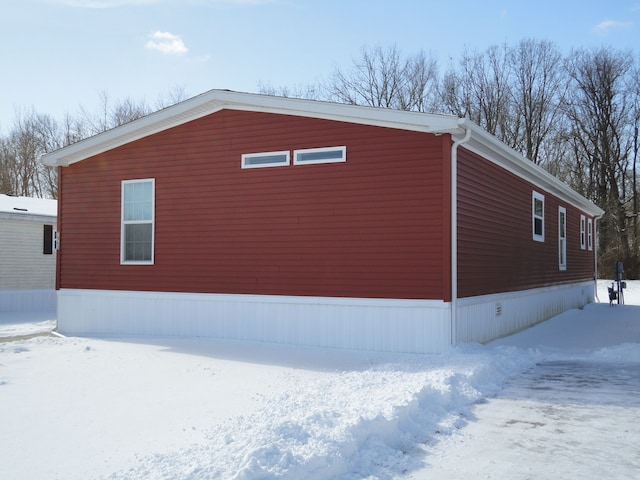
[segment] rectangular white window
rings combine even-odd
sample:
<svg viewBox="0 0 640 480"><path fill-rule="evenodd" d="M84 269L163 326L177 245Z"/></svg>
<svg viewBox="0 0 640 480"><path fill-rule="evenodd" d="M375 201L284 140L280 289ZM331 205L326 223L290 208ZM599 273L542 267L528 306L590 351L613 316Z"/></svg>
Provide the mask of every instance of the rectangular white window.
<svg viewBox="0 0 640 480"><path fill-rule="evenodd" d="M155 179L142 179L140 180L127 180L122 182L122 204L121 249L121 264L153 264L154 254L154 211Z"/></svg>
<svg viewBox="0 0 640 480"><path fill-rule="evenodd" d="M241 166L243 169L250 168L259 168L279 166L286 166L290 164L290 151L278 151L276 152L264 152L258 153L242 154L242 162Z"/></svg>
<svg viewBox="0 0 640 480"><path fill-rule="evenodd" d="M533 240L541 242L544 242L544 195L534 191L532 193L532 228Z"/></svg>
<svg viewBox="0 0 640 480"><path fill-rule="evenodd" d="M593 250L593 223L592 219L588 219L587 238L587 243L588 249L589 251Z"/></svg>
<svg viewBox="0 0 640 480"><path fill-rule="evenodd" d="M558 248L559 270L566 270L567 266L566 249L566 230L567 226L566 215L566 209L563 207L559 207L558 214Z"/></svg>
<svg viewBox="0 0 640 480"><path fill-rule="evenodd" d="M580 244L582 250L586 249L586 219L584 215L580 215Z"/></svg>
<svg viewBox="0 0 640 480"><path fill-rule="evenodd" d="M327 163L346 162L346 146L341 146L335 147L318 148L295 150L294 153L294 165L311 164Z"/></svg>

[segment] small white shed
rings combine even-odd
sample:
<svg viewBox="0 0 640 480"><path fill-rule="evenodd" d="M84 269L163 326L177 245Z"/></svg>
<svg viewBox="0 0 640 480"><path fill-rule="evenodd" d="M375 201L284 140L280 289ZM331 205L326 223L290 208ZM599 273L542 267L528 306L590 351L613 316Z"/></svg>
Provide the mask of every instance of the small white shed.
<svg viewBox="0 0 640 480"><path fill-rule="evenodd" d="M55 310L56 299L55 286L56 252L54 243L57 221L57 200L15 196L0 194L0 311L24 311Z"/></svg>

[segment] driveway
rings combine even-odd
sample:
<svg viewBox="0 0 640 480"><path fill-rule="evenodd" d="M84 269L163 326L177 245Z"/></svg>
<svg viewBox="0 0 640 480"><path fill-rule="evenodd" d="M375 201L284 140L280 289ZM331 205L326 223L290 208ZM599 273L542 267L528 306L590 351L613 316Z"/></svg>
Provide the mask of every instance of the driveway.
<svg viewBox="0 0 640 480"><path fill-rule="evenodd" d="M640 472L640 364L601 362L575 360L546 361L527 372L511 380L499 396L475 407L474 414L465 427L448 437L442 437L431 447L427 447L425 461L429 465L407 477L413 479L557 479L627 479L630 471Z"/></svg>

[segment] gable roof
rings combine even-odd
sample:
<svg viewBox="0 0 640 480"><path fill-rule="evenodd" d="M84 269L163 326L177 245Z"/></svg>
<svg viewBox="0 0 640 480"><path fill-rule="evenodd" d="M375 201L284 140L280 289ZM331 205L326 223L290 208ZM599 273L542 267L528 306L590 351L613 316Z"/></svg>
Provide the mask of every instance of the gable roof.
<svg viewBox="0 0 640 480"><path fill-rule="evenodd" d="M571 189L565 184L469 120L451 115L432 114L293 98L280 97L223 90L211 90L204 93L136 120L42 156L40 160L44 165L64 167L137 140L226 109L281 114L323 119L436 134L451 134L454 140L461 140L469 130L472 136L464 143L463 147L475 152L558 197L595 216L601 216L604 212L598 207Z"/></svg>

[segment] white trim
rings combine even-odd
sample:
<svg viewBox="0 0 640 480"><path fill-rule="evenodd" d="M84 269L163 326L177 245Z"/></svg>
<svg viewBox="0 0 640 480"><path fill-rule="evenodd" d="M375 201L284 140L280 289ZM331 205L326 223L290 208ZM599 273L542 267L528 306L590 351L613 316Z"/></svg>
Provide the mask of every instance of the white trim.
<svg viewBox="0 0 640 480"><path fill-rule="evenodd" d="M280 151L264 152L241 154L241 169L261 168L285 166L290 165L290 152L288 151ZM263 163L256 163L254 164L250 163L250 159L258 158L262 158L265 157L285 157L285 161L275 161Z"/></svg>
<svg viewBox="0 0 640 480"><path fill-rule="evenodd" d="M312 100L272 96L223 90L211 90L123 125L78 142L42 156L40 162L48 166L67 166L128 143L209 115L225 109L231 110L272 113L322 119L432 133L445 133L458 130L458 118L452 115L430 114L373 107L352 105Z"/></svg>
<svg viewBox="0 0 640 480"><path fill-rule="evenodd" d="M544 195L536 191L532 191L532 201L531 205L532 217L532 237L534 241L541 242L545 242L545 199ZM535 208L536 200L542 202L542 216L536 215ZM541 219L542 233L540 234L536 234L536 219Z"/></svg>
<svg viewBox="0 0 640 480"><path fill-rule="evenodd" d="M437 134L450 133L455 141L463 137L470 128L473 132L471 141L464 146L537 186L557 196L564 201L594 216L599 216L604 213L601 209L538 166L469 120L450 115L441 115L300 99L243 93L224 90L212 90L136 120L42 156L40 162L48 166L67 166L134 141L212 114L225 109L242 111L261 112L331 120L357 124L377 126Z"/></svg>
<svg viewBox="0 0 640 480"><path fill-rule="evenodd" d="M67 335L170 336L203 337L362 350L419 353L440 353L450 347L449 330L450 304L436 300L416 300L250 295L174 293L63 289L58 292L58 332Z"/></svg>
<svg viewBox="0 0 640 480"><path fill-rule="evenodd" d="M294 165L307 165L312 164L335 163L346 162L346 146L339 146L333 147L314 148L294 150L294 159L293 161ZM300 160L299 156L307 154L315 154L329 152L339 152L342 154L337 158L324 158L309 160Z"/></svg>
<svg viewBox="0 0 640 480"><path fill-rule="evenodd" d="M585 215L580 215L580 246L582 250L586 249L587 238L586 225L586 219Z"/></svg>
<svg viewBox="0 0 640 480"><path fill-rule="evenodd" d="M120 265L153 265L155 257L154 251L155 251L155 178L146 178L144 179L121 180L121 225L120 248ZM135 184L136 183L151 183L151 220L137 220L131 221L125 220L125 185ZM133 224L151 224L151 256L150 260L126 260L125 230L125 226Z"/></svg>
<svg viewBox="0 0 640 480"><path fill-rule="evenodd" d="M593 221L590 217L588 220L587 239L587 247L589 251L593 251Z"/></svg>
<svg viewBox="0 0 640 480"><path fill-rule="evenodd" d="M558 262L559 270L563 271L567 269L567 221L566 208L559 205L558 210ZM561 221L562 218L565 221Z"/></svg>
<svg viewBox="0 0 640 480"><path fill-rule="evenodd" d="M546 192L554 195L563 201L593 216L602 216L604 211L538 165L534 163L512 148L505 144L473 122L465 118L461 120L460 126L471 128L473 132L471 140L465 145L465 149L475 153L526 181L530 183L535 187ZM451 132L454 139L459 138L461 133Z"/></svg>

